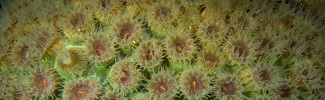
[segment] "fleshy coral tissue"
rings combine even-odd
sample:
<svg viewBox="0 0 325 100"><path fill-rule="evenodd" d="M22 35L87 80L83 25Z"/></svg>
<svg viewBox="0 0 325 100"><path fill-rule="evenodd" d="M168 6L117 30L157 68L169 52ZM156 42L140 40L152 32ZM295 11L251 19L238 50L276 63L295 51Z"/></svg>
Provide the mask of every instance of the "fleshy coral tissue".
<svg viewBox="0 0 325 100"><path fill-rule="evenodd" d="M325 17L324 0L176 0L0 0L0 100L7 100L11 99L28 100L46 99L55 100L59 99L72 100L120 99L177 100L191 100L212 99L216 100L241 99L259 100L270 99L292 99L313 100L325 99Z"/></svg>

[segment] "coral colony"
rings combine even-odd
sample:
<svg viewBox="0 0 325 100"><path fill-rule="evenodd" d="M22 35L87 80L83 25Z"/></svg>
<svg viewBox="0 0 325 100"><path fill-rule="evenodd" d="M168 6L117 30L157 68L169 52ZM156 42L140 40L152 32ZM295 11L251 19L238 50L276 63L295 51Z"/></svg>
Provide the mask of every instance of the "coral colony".
<svg viewBox="0 0 325 100"><path fill-rule="evenodd" d="M223 100L239 100L243 99L260 100L268 99L275 100L293 100L297 99L306 100L325 99L325 13L325 1L311 0L166 0L0 0L0 19L0 100L42 100L46 99L55 100L106 100L110 99L125 100L198 100L206 99Z"/></svg>

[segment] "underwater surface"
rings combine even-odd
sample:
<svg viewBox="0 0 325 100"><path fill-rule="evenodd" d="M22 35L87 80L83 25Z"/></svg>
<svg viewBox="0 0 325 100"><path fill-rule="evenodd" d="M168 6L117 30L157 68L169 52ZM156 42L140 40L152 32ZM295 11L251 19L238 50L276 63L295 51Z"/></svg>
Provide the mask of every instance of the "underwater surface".
<svg viewBox="0 0 325 100"><path fill-rule="evenodd" d="M257 100L293 100L297 99L304 100L316 100L325 98L325 16L325 0L316 0L0 0L0 100L86 100L107 100L111 99L124 100L192 100L212 99L219 100L240 100L244 99Z"/></svg>

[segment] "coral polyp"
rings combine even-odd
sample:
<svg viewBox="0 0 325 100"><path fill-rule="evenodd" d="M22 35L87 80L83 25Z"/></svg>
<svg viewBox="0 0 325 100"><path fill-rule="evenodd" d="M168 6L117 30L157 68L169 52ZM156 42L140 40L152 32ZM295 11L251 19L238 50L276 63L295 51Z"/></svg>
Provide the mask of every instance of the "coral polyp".
<svg viewBox="0 0 325 100"><path fill-rule="evenodd" d="M145 100L149 99L158 100L195 100L199 99L218 100L228 100L247 99L251 100L288 99L298 99L309 100L325 98L324 94L325 88L325 41L325 9L321 8L325 5L325 0L176 0L0 0L0 100L15 99L59 99L70 100L125 99Z"/></svg>
<svg viewBox="0 0 325 100"><path fill-rule="evenodd" d="M83 71L87 70L88 67L86 58L83 52L80 48L68 46L62 50L58 56L55 61L54 66L58 72L61 77L64 78L69 79L75 76L82 75Z"/></svg>
<svg viewBox="0 0 325 100"><path fill-rule="evenodd" d="M108 88L106 88L106 90L104 92L105 94L101 96L101 99L104 100L125 100L126 99L122 93L112 90Z"/></svg>
<svg viewBox="0 0 325 100"><path fill-rule="evenodd" d="M101 86L97 79L89 78L84 78L83 77L73 80L71 80L64 85L63 95L63 99L72 100L91 100L100 98L98 97L100 93Z"/></svg>
<svg viewBox="0 0 325 100"><path fill-rule="evenodd" d="M291 84L290 86L288 83L284 83L284 85L279 86L277 89L277 93L278 93L277 95L278 99L297 99L297 88L296 86Z"/></svg>
<svg viewBox="0 0 325 100"><path fill-rule="evenodd" d="M285 43L285 48L284 48L286 53L284 53L285 55L283 56L288 57L300 55L306 51L307 47L307 45L308 45L306 41L301 41L299 40L304 40L305 36L303 35L296 35L296 33L300 33L301 30L293 29L289 30L284 32L286 33L281 34L280 36L284 39L288 41L286 45Z"/></svg>
<svg viewBox="0 0 325 100"><path fill-rule="evenodd" d="M221 44L222 40L226 38L225 37L227 34L229 30L225 22L219 20L213 19L215 20L205 20L201 23L199 25L198 32L196 34L199 40L201 45L206 44L208 42L215 42L219 44Z"/></svg>
<svg viewBox="0 0 325 100"><path fill-rule="evenodd" d="M207 98L208 93L211 91L210 80L211 80L210 77L207 76L207 73L204 73L204 71L200 71L199 69L194 68L190 68L182 72L182 74L180 77L180 82L179 84L181 92L183 93L186 99L200 99Z"/></svg>
<svg viewBox="0 0 325 100"><path fill-rule="evenodd" d="M158 1L153 3L152 5L147 5L150 7L148 12L146 14L151 33L154 37L162 39L166 37L168 34L168 29L172 28L175 26L174 23L179 13L180 13L179 8L175 3L177 1L171 0L173 1L169 1L161 0L163 1Z"/></svg>
<svg viewBox="0 0 325 100"><path fill-rule="evenodd" d="M244 97L244 95L242 95L243 89L242 84L240 80L241 79L239 79L233 75L224 75L224 76L217 78L214 81L214 95L217 96L215 97L223 100L230 99L243 99Z"/></svg>
<svg viewBox="0 0 325 100"><path fill-rule="evenodd" d="M11 50L9 58L12 62L15 68L17 68L19 70L25 70L30 67L30 66L32 63L34 59L33 57L34 57L32 52L31 51L32 47L30 43L28 42L23 42L25 38L26 39L30 39L29 36L31 35L25 35L27 36L21 37L15 41L12 48L11 49L13 50Z"/></svg>
<svg viewBox="0 0 325 100"><path fill-rule="evenodd" d="M247 89L255 89L260 90L261 93L265 95L266 95L271 92L273 93L276 91L276 87L278 87L283 83L279 82L281 81L281 78L280 78L283 73L284 72L276 68L280 66L273 66L274 63L268 62L265 59L268 59L266 58L264 59L259 59L258 58L257 62L252 65L248 68L247 68L240 72L241 74L241 79L243 82L243 86L244 84Z"/></svg>
<svg viewBox="0 0 325 100"><path fill-rule="evenodd" d="M196 61L197 66L202 70L212 75L219 71L223 68L226 63L226 60L224 54L220 53L222 51L215 45L210 43L206 43L202 49L198 54Z"/></svg>
<svg viewBox="0 0 325 100"><path fill-rule="evenodd" d="M180 69L184 69L179 66L179 65L186 64L190 62L196 53L197 48L195 42L194 44L194 40L188 32L188 31L182 29L178 29L169 34L174 34L172 35L168 35L170 36L166 37L165 44L166 52L168 60L172 67L176 68L177 70Z"/></svg>
<svg viewBox="0 0 325 100"><path fill-rule="evenodd" d="M300 60L300 62L298 62L295 64L290 68L287 70L292 70L296 73L289 77L292 77L296 81L302 83L298 85L301 88L305 88L303 89L310 90L317 89L318 86L319 88L320 83L319 85L318 81L321 80L321 76L319 76L317 75L321 73L321 69L317 68L317 66L313 65L316 63L313 61L308 60L308 58L299 58Z"/></svg>
<svg viewBox="0 0 325 100"><path fill-rule="evenodd" d="M270 69L272 68L267 69L267 67L259 69L258 69L256 73L255 79L259 85L260 84L262 87L267 88L271 88L279 84L279 83L276 82L278 81L275 73L274 70Z"/></svg>
<svg viewBox="0 0 325 100"><path fill-rule="evenodd" d="M116 38L119 46L123 51L123 53L127 53L131 50L133 46L138 45L140 41L143 38L144 34L141 21L138 20L138 18L133 18L130 16L128 16L125 14L117 16L116 16L114 21L112 21L112 25L110 31L111 35L112 33L115 39Z"/></svg>
<svg viewBox="0 0 325 100"><path fill-rule="evenodd" d="M121 13L123 9L123 2L118 0L91 0L90 2L90 6L92 7L90 7L94 12L94 17L99 21L103 22L107 24L110 24L112 18L117 15Z"/></svg>
<svg viewBox="0 0 325 100"><path fill-rule="evenodd" d="M108 76L108 80L111 84L114 90L119 91L126 94L135 90L140 86L141 76L142 75L140 72L140 71L135 64L136 63L131 62L127 59L123 60L121 60L112 66L112 67L109 72Z"/></svg>
<svg viewBox="0 0 325 100"><path fill-rule="evenodd" d="M51 99L49 98L54 98L55 94L55 92L58 88L59 82L59 77L53 68L54 67L49 64L43 63L39 63L35 64L33 69L30 74L29 85L31 88L32 95L36 98L45 99L43 98Z"/></svg>
<svg viewBox="0 0 325 100"><path fill-rule="evenodd" d="M86 54L90 57L88 57L90 61L92 61L96 63L97 64L107 63L112 61L113 58L115 58L116 51L114 47L116 42L116 39L111 36L107 35L105 37L105 33L108 33L108 31L103 30L99 30L97 31L93 31L90 35L85 43L86 49L87 47Z"/></svg>
<svg viewBox="0 0 325 100"><path fill-rule="evenodd" d="M270 27L266 27L265 30L261 31L261 33L258 33L253 36L256 37L256 42L260 42L260 46L257 48L259 53L259 54L264 55L272 55L281 54L281 48L284 48L286 42L287 44L287 42L288 41L284 40L279 39L282 37L275 35L277 34L272 34L276 32L276 30L269 26Z"/></svg>
<svg viewBox="0 0 325 100"><path fill-rule="evenodd" d="M178 93L177 83L176 79L177 79L172 73L164 71L160 71L152 76L150 80L148 80L148 83L146 87L150 93L149 94L149 98L152 99L167 99L167 100L171 99L176 96L177 91Z"/></svg>
<svg viewBox="0 0 325 100"><path fill-rule="evenodd" d="M232 34L234 35L229 36L229 38L226 43L225 48L224 47L223 51L227 52L227 56L231 59L231 62L236 64L241 65L242 64L247 65L252 63L252 61L256 60L256 56L254 55L257 55L256 50L258 43L253 42L254 38L253 38L248 34L252 34L251 33L247 33L247 31L241 31L243 32Z"/></svg>
<svg viewBox="0 0 325 100"><path fill-rule="evenodd" d="M64 40L61 38L63 38L60 33L55 30L53 25L50 25L53 23L43 23L37 27L40 29L36 29L32 32L37 36L32 44L33 48L32 49L31 48L32 52L36 53L34 58L37 59L46 58L50 59L54 59L57 52L58 51L61 49L63 44L64 44Z"/></svg>
<svg viewBox="0 0 325 100"><path fill-rule="evenodd" d="M28 100L32 99L29 94L29 91L25 88L27 87L21 86L17 86L11 85L13 86L7 87L11 89L6 91L8 92L4 98L4 99L19 100Z"/></svg>
<svg viewBox="0 0 325 100"><path fill-rule="evenodd" d="M60 21L68 24L60 24L61 29L62 28L65 35L71 43L78 43L83 41L87 35L88 35L86 31L88 31L94 28L95 27L93 17L91 14L92 12L86 8L82 7L80 7L84 5L76 5L73 3L71 4L66 6L63 8L67 10L59 17Z"/></svg>
<svg viewBox="0 0 325 100"><path fill-rule="evenodd" d="M28 87L26 85L28 84L18 84L26 81L22 78L27 78L25 77L18 77L18 75L12 74L8 72L2 72L1 74L7 76L2 76L0 77L1 79L0 84L2 85L1 88L2 88L0 92L1 92L0 97L0 99L20 100L29 100L33 98L30 95L30 91Z"/></svg>
<svg viewBox="0 0 325 100"><path fill-rule="evenodd" d="M143 41L136 50L136 57L138 64L142 67L146 69L152 69L158 66L162 63L163 59L163 47L157 42L159 41L153 40L146 40L148 41Z"/></svg>

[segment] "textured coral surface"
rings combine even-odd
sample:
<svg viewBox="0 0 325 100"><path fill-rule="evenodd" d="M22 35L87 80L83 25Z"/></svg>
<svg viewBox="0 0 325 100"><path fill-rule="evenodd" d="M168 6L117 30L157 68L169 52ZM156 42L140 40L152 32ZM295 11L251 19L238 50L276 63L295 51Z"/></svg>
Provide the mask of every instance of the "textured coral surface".
<svg viewBox="0 0 325 100"><path fill-rule="evenodd" d="M305 100L325 99L325 17L324 0L0 0L0 100L62 100L104 100L108 99L127 100L200 100L204 99L225 100L240 100L244 99L255 100L294 100L298 99Z"/></svg>

